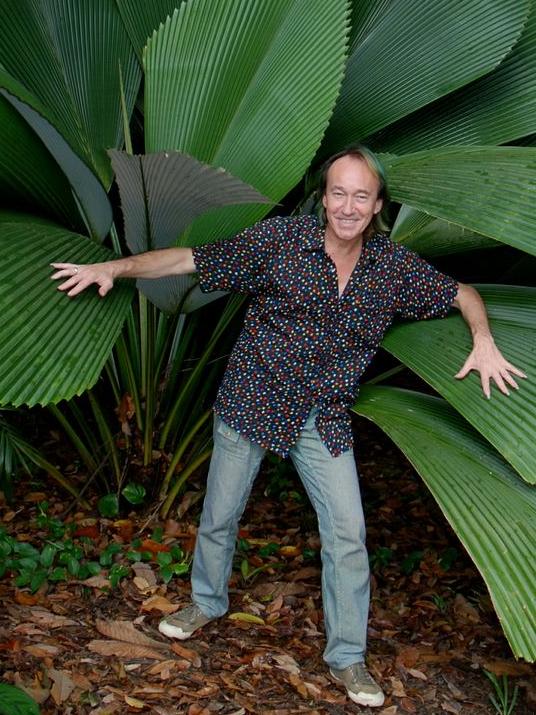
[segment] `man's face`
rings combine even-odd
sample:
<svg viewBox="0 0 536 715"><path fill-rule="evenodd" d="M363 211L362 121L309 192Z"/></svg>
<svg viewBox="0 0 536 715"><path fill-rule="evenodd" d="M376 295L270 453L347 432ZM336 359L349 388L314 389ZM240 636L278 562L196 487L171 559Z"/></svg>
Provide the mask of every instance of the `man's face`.
<svg viewBox="0 0 536 715"><path fill-rule="evenodd" d="M382 199L378 198L379 181L363 159L349 155L336 160L329 169L327 176L326 189L322 199L327 221L326 238L340 242L356 242L362 239L363 233L375 215L382 209Z"/></svg>

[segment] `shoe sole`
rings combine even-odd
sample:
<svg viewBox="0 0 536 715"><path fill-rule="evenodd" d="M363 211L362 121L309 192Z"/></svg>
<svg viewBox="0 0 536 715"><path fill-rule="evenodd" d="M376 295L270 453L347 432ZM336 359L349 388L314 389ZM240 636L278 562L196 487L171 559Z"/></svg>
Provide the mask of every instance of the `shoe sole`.
<svg viewBox="0 0 536 715"><path fill-rule="evenodd" d="M192 636L192 632L183 631L180 627L174 626L165 622L163 622L158 625L158 630L163 634L168 637L177 639L182 640L186 640Z"/></svg>
<svg viewBox="0 0 536 715"><path fill-rule="evenodd" d="M383 705L385 701L385 695L381 692L375 695L364 693L354 693L347 688L343 680L336 676L330 668L330 674L334 680L345 688L348 696L353 702L359 705L371 707L379 707Z"/></svg>

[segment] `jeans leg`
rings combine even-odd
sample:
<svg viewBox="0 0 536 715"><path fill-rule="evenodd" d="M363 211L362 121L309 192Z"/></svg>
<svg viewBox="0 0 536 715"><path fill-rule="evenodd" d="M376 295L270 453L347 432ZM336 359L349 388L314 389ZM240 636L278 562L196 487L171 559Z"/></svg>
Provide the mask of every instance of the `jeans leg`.
<svg viewBox="0 0 536 715"><path fill-rule="evenodd" d="M214 447L210 465L202 514L196 540L192 570L192 599L208 617L219 617L228 610L228 583L231 571L239 520L243 512L255 478L258 472L265 450L241 436L215 415L214 426Z"/></svg>
<svg viewBox="0 0 536 715"><path fill-rule="evenodd" d="M363 661L365 657L370 585L370 574L368 557L365 545L365 527L356 466L353 451L348 451L337 457L332 457L320 438L314 424L316 409L310 416L296 444L291 451L291 457L317 514L321 541L323 609L327 642L323 658L330 667L342 669L356 662Z"/></svg>

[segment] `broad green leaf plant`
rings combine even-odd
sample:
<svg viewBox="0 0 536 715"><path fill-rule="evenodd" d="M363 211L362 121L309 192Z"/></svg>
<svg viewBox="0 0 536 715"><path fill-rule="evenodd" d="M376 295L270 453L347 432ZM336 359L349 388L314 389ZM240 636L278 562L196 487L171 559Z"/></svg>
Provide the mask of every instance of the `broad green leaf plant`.
<svg viewBox="0 0 536 715"><path fill-rule="evenodd" d="M476 255L494 333L503 353L530 376L517 393L483 400L476 376L454 381L471 341L462 319L454 313L445 320L396 325L385 338L383 348L437 391L438 397L376 385L365 386L354 410L380 425L403 450L423 478L484 577L515 656L536 660L536 508L534 499L536 411L534 289L514 284L517 270L535 255L536 203L536 0L429 0L412 4L397 0L186 0L79 0L5 0L0 11L0 283L3 315L0 404L48 406L77 448L89 474L115 474L114 493L124 488L129 456L141 449L145 466L165 471L159 496L166 514L191 473L210 456L209 420L211 391L236 328L241 298L209 302L189 280L119 285L105 301L90 292L69 303L48 279L51 260L85 262L157 246L195 245L231 234L285 204L285 212L303 204L302 176L313 174L322 159L352 142L363 142L382 154L393 204L393 237L440 261L447 254L464 266ZM500 252L508 281L485 275Z"/></svg>

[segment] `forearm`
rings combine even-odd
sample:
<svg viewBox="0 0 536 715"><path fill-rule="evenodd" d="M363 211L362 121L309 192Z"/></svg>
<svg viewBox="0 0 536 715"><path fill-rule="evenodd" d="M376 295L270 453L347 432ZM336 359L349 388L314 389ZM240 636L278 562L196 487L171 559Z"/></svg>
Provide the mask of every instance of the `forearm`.
<svg viewBox="0 0 536 715"><path fill-rule="evenodd" d="M459 309L472 334L473 342L476 343L482 340L488 341L493 339L490 328L486 309L483 301L479 293L470 285L459 283L458 292L452 304Z"/></svg>
<svg viewBox="0 0 536 715"><path fill-rule="evenodd" d="M158 278L173 275L180 275L193 272L195 268L192 255L192 250L188 248L174 248L161 249L134 255L111 261L107 263L112 275L112 279L123 277L130 278Z"/></svg>

